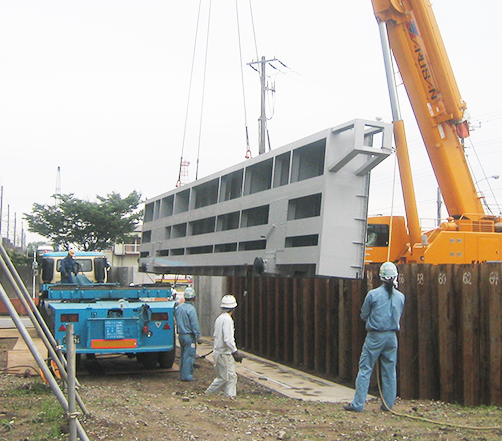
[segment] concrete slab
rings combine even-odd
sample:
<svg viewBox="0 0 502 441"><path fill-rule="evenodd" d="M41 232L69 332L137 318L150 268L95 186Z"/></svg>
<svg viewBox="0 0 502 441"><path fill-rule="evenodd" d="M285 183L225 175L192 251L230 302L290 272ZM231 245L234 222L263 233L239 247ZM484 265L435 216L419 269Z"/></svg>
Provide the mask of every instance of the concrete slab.
<svg viewBox="0 0 502 441"><path fill-rule="evenodd" d="M256 356L239 350L245 357L242 363L236 363L236 372L241 375L251 379L290 398L308 401L319 401L336 403L351 402L355 393L353 389L338 384L306 373ZM214 363L214 359L210 353L212 349L212 342L205 340L203 344L197 346L197 356L202 356ZM373 399L373 396L368 395L368 399Z"/></svg>
<svg viewBox="0 0 502 441"><path fill-rule="evenodd" d="M16 338L18 339L13 349L7 352L7 368L9 373L23 373L28 371L32 374L35 374L39 372L39 367L24 340L20 335L17 328L9 328L0 330L0 338ZM34 328L28 328L28 331L34 343L37 350L41 356L45 358L48 352L42 340L36 336L36 332Z"/></svg>

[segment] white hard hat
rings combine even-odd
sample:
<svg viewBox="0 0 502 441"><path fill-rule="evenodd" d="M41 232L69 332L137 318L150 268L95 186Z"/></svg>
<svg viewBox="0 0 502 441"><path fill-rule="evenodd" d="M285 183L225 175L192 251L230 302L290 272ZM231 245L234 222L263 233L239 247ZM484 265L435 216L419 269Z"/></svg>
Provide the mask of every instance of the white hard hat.
<svg viewBox="0 0 502 441"><path fill-rule="evenodd" d="M232 309L236 307L237 307L237 303L236 298L232 295L226 295L222 297L220 305L220 308L228 309Z"/></svg>
<svg viewBox="0 0 502 441"><path fill-rule="evenodd" d="M383 281L390 281L388 280L394 279L398 276L398 272L397 268L395 264L391 262L386 262L381 265L379 273L380 279Z"/></svg>
<svg viewBox="0 0 502 441"><path fill-rule="evenodd" d="M192 299L196 297L196 293L194 289L190 287L187 287L184 292L184 297L187 301L188 300Z"/></svg>

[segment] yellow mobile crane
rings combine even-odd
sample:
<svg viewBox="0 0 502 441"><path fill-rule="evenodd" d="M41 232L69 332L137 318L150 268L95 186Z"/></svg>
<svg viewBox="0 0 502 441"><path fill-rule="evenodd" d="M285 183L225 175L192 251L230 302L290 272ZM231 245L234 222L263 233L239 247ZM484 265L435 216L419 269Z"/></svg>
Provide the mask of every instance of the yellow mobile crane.
<svg viewBox="0 0 502 441"><path fill-rule="evenodd" d="M464 139L469 136L468 124L464 117L466 105L461 97L429 0L372 0L375 15L379 24L392 109L396 150L405 204L406 218L385 216L368 218L368 238L366 259L368 263L385 261L430 263L434 264L451 263L455 264L502 260L502 236L498 217L486 214L475 187L464 153ZM438 228L422 234L420 227L403 122L400 117L390 53L391 49L398 66L449 215L448 221L441 224Z"/></svg>

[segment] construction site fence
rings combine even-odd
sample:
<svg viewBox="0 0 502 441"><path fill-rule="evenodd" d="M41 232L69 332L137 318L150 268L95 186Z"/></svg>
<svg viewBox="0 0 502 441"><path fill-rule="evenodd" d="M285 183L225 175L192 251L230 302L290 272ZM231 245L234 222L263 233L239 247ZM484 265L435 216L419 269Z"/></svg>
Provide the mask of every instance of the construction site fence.
<svg viewBox="0 0 502 441"><path fill-rule="evenodd" d="M399 290L405 294L406 300L398 338L399 343L397 372L399 396L404 399L431 399L470 406L485 405L502 405L502 263L484 263L468 265L442 265L408 264L399 265ZM380 265L368 265L363 279L317 278L227 277L227 292L235 295L239 305L234 314L237 344L241 349L354 387L360 355L366 332L359 313L366 293L381 284L378 273Z"/></svg>

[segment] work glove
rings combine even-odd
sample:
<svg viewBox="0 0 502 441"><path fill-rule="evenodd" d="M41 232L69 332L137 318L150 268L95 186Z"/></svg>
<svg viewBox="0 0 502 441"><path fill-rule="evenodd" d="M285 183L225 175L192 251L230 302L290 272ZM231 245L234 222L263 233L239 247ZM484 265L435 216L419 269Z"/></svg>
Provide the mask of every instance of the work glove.
<svg viewBox="0 0 502 441"><path fill-rule="evenodd" d="M237 351L236 351L231 354L236 362L241 363L243 359L243 356Z"/></svg>
<svg viewBox="0 0 502 441"><path fill-rule="evenodd" d="M204 342L202 338L200 337L198 337L197 340L197 344L199 344L199 345L203 343Z"/></svg>

